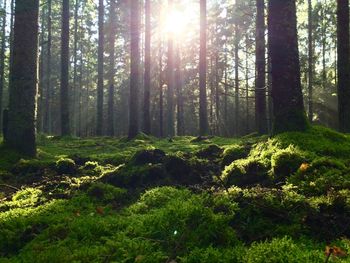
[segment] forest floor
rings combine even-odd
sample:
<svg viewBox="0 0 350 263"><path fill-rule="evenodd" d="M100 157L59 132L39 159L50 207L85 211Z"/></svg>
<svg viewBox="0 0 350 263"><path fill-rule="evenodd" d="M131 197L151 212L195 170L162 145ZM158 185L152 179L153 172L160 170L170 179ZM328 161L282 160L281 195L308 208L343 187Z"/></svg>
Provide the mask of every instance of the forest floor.
<svg viewBox="0 0 350 263"><path fill-rule="evenodd" d="M201 140L191 137L176 137L172 141L140 135L133 141L111 138L92 138L86 139L40 136L38 140L38 158L33 160L20 159L14 152L0 146L0 262L155 262L207 262L211 263L248 262L350 262L350 165L350 137L322 127L313 127L305 133L286 133L273 137L251 135L238 139L231 139L214 137Z"/></svg>

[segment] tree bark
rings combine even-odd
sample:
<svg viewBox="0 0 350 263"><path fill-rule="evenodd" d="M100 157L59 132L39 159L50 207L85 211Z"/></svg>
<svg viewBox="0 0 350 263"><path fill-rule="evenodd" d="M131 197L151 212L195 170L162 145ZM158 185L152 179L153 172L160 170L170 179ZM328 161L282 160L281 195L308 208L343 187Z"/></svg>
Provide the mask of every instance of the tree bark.
<svg viewBox="0 0 350 263"><path fill-rule="evenodd" d="M115 133L114 128L114 104L115 82L115 50L116 28L116 0L111 0L110 3L110 29L109 36L110 54L109 61L110 65L109 74L109 82L108 105L108 113L107 120L108 118L107 132L109 136L114 136Z"/></svg>
<svg viewBox="0 0 350 263"><path fill-rule="evenodd" d="M0 132L2 132L2 126L3 118L2 120L3 106L3 97L5 80L4 75L5 77L5 61L6 41L6 13L7 1L5 0L3 10L4 8L4 13L2 18L1 41L0 60Z"/></svg>
<svg viewBox="0 0 350 263"><path fill-rule="evenodd" d="M16 18L14 26L13 57L13 62L11 71L9 111L8 129L5 144L22 154L32 157L36 156L35 122L36 120L36 102L38 74L38 24L39 0L29 0L25 1L17 1L15 11Z"/></svg>
<svg viewBox="0 0 350 263"><path fill-rule="evenodd" d="M103 0L99 0L98 15L98 26L99 30L98 49L98 72L97 95L97 110L96 133L97 137L102 135L103 125L103 107L104 85L104 2Z"/></svg>
<svg viewBox="0 0 350 263"><path fill-rule="evenodd" d="M47 43L47 62L46 60L47 65L46 78L46 91L45 110L44 131L44 132L49 133L53 132L52 131L52 123L51 100L52 96L51 83L51 60L52 38L52 0L48 0L47 4L48 6L47 27L48 34Z"/></svg>
<svg viewBox="0 0 350 263"><path fill-rule="evenodd" d="M338 104L339 126L340 131L350 133L350 60L349 29L349 0L337 0L337 30L338 52Z"/></svg>
<svg viewBox="0 0 350 263"><path fill-rule="evenodd" d="M312 5L312 1L308 0L308 114L309 122L312 123L313 119L313 71L314 73L313 56L314 52L313 51L313 26L312 11L313 13Z"/></svg>
<svg viewBox="0 0 350 263"><path fill-rule="evenodd" d="M273 134L289 131L303 131L307 129L308 125L305 114L301 86L300 73L299 54L297 38L296 5L295 0L269 0L269 7L268 27L269 31L269 49L271 61L272 92L273 106Z"/></svg>
<svg viewBox="0 0 350 263"><path fill-rule="evenodd" d="M150 134L151 130L150 109L150 100L151 78L151 1L149 0L145 0L145 59L144 63L145 67L144 78L144 98L143 121L143 132L146 134Z"/></svg>
<svg viewBox="0 0 350 263"><path fill-rule="evenodd" d="M200 0L200 51L199 74L199 78L200 98L199 121L199 135L203 136L208 133L208 123L207 102L206 80L207 70L207 64L206 60L207 50L207 39L206 35L207 25L207 19L206 0Z"/></svg>
<svg viewBox="0 0 350 263"><path fill-rule="evenodd" d="M267 125L266 102L266 80L265 65L266 61L265 56L265 50L266 46L265 41L265 5L264 0L257 0L256 5L257 9L256 26L256 80L255 103L255 109L256 127L259 134L263 134L267 133Z"/></svg>
<svg viewBox="0 0 350 263"><path fill-rule="evenodd" d="M62 21L61 44L61 92L60 96L61 110L61 135L66 136L70 135L69 104L69 20L70 16L69 11L69 0L63 0L62 13Z"/></svg>
<svg viewBox="0 0 350 263"><path fill-rule="evenodd" d="M139 48L140 42L140 15L139 8L140 2L137 0L135 0L130 2L131 14L130 22L131 42L131 54L130 52L131 62L130 88L129 101L129 125L128 138L131 139L135 137L138 133L139 128L138 115L138 98L139 86L140 74L139 70L140 58L140 52Z"/></svg>
<svg viewBox="0 0 350 263"><path fill-rule="evenodd" d="M168 40L168 57L167 68L168 66L167 73L167 136L172 137L175 135L174 124L174 87L175 83L174 70L174 38L173 34L169 31ZM168 4L169 8L169 12L173 12L173 0L169 0Z"/></svg>

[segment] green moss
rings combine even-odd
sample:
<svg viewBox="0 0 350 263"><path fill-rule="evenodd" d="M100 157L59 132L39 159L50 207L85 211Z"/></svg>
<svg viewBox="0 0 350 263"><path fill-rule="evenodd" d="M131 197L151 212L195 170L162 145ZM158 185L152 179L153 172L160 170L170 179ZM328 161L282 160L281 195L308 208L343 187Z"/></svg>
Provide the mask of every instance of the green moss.
<svg viewBox="0 0 350 263"><path fill-rule="evenodd" d="M225 149L223 153L222 164L223 168L224 167L230 164L234 161L240 159L246 158L248 156L250 149L250 148L244 145L234 145Z"/></svg>
<svg viewBox="0 0 350 263"><path fill-rule="evenodd" d="M56 163L55 167L58 173L61 174L69 174L71 175L76 173L77 169L76 165L74 161L74 160L67 158L61 158L57 160Z"/></svg>

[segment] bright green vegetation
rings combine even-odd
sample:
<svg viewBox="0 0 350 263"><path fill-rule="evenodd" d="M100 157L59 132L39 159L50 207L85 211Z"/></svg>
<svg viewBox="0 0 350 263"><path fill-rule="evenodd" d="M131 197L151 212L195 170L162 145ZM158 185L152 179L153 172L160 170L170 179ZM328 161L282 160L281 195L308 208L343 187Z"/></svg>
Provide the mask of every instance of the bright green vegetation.
<svg viewBox="0 0 350 263"><path fill-rule="evenodd" d="M39 157L35 160L22 160L2 147L0 158L0 262L169 262L173 260L179 262L324 262L326 245L339 247L342 252L350 253L350 137L325 128L314 127L305 133L285 133L272 138L250 136L240 139L212 138L198 142L192 137L176 138L171 142L141 135L134 141L106 138L88 139L66 138L39 138ZM350 257L331 256L328 262L350 262Z"/></svg>

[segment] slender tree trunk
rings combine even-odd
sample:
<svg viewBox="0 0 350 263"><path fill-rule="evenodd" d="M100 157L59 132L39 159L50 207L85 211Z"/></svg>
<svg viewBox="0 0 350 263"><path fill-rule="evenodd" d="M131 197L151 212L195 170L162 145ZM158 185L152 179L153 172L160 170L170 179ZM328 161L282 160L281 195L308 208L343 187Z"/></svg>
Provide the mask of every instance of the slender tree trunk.
<svg viewBox="0 0 350 263"><path fill-rule="evenodd" d="M103 0L99 0L98 15L99 38L98 42L98 72L97 95L97 110L96 133L97 137L102 135L103 125L103 107L104 85L104 2Z"/></svg>
<svg viewBox="0 0 350 263"><path fill-rule="evenodd" d="M220 101L220 90L219 82L220 84L219 71L219 57L218 52L215 52L215 103L216 121L216 135L220 135L221 120L220 109L221 108Z"/></svg>
<svg viewBox="0 0 350 263"><path fill-rule="evenodd" d="M249 120L249 69L248 54L249 38L248 34L246 34L245 39L246 40L245 47L245 84L246 106L246 134L248 134L250 129Z"/></svg>
<svg viewBox="0 0 350 263"><path fill-rule="evenodd" d="M74 15L74 37L73 58L73 97L71 105L72 112L71 116L72 116L71 124L72 123L73 132L76 136L77 132L77 103L77 88L78 90L77 83L77 69L78 71L77 65L78 57L77 53L78 49L78 21L79 1L81 0L75 0Z"/></svg>
<svg viewBox="0 0 350 263"><path fill-rule="evenodd" d="M339 125L339 131L350 133L350 55L349 16L349 0L337 0L337 28L338 50L338 103Z"/></svg>
<svg viewBox="0 0 350 263"><path fill-rule="evenodd" d="M208 132L208 127L207 104L206 80L207 68L207 64L206 60L207 50L207 39L206 35L207 27L207 11L206 0L200 0L200 50L199 79L200 97L200 101L199 118L200 116L199 125L200 126L199 133L201 135L206 135Z"/></svg>
<svg viewBox="0 0 350 263"><path fill-rule="evenodd" d="M164 115L163 104L163 63L162 56L163 58L162 45L162 37L160 32L159 34L159 136L162 138L164 136L164 132L163 128L164 124L163 115Z"/></svg>
<svg viewBox="0 0 350 263"><path fill-rule="evenodd" d="M38 26L39 0L28 0L26 1L17 1L15 10L16 18L14 26L13 56L13 61L10 78L11 78L10 92L8 129L5 143L10 147L22 154L33 157L36 155L35 123L36 119L36 106L37 84L38 78L37 74L38 66Z"/></svg>
<svg viewBox="0 0 350 263"><path fill-rule="evenodd" d="M256 38L256 80L255 103L255 109L256 127L260 135L267 133L267 127L266 104L266 84L265 61L266 63L265 54L265 50L266 46L265 41L265 0L257 0L256 5L257 3Z"/></svg>
<svg viewBox="0 0 350 263"><path fill-rule="evenodd" d="M312 123L313 119L313 74L314 70L313 59L313 24L312 11L313 13L312 5L312 1L308 0L308 114L309 122Z"/></svg>
<svg viewBox="0 0 350 263"><path fill-rule="evenodd" d="M109 83L108 106L108 120L107 131L109 136L114 136L115 133L114 128L114 104L115 82L115 50L116 28L116 0L111 0L110 3L110 30L109 34L110 56L110 64Z"/></svg>
<svg viewBox="0 0 350 263"><path fill-rule="evenodd" d="M288 131L304 131L308 126L304 110L303 100L301 87L300 72L299 55L297 37L296 6L295 0L269 0L269 7L268 27L269 31L269 50L271 59L272 81L272 91L274 123L273 133L278 133Z"/></svg>
<svg viewBox="0 0 350 263"><path fill-rule="evenodd" d="M184 135L184 130L183 109L183 95L182 86L183 84L181 70L181 57L179 43L177 43L176 54L176 63L175 61L176 66L176 70L175 77L176 81L177 99L177 135L180 136Z"/></svg>
<svg viewBox="0 0 350 263"><path fill-rule="evenodd" d="M6 16L7 0L5 0L3 8L5 11L2 18L1 40L0 60L0 134L2 131L2 125L3 121L2 117L3 107L3 97L5 80L4 75L5 77L5 61L6 41Z"/></svg>
<svg viewBox="0 0 350 263"><path fill-rule="evenodd" d="M52 0L48 0L47 4L48 6L47 27L48 34L47 43L47 59L46 64L47 62L46 79L45 77L46 83L46 91L45 110L44 132L48 133L52 133L52 117L51 106L52 102L51 100L52 96L51 83L51 59L52 37Z"/></svg>
<svg viewBox="0 0 350 263"><path fill-rule="evenodd" d="M131 39L131 51L130 55L131 59L131 68L130 83L129 106L129 125L128 138L131 139L135 137L138 133L139 128L138 119L138 98L139 86L140 74L139 70L140 58L140 52L139 48L140 44L140 14L139 10L140 2L137 0L133 0L135 1L131 1L131 17L130 21Z"/></svg>
<svg viewBox="0 0 350 263"><path fill-rule="evenodd" d="M64 136L70 135L69 107L69 20L70 16L69 11L69 0L63 0L62 13L62 21L61 44L61 102L61 135Z"/></svg>
<svg viewBox="0 0 350 263"><path fill-rule="evenodd" d="M174 85L175 81L174 74L174 38L173 34L169 31L168 40L168 57L167 68L168 66L167 73L167 80L168 84L167 91L167 136L172 137L175 135L174 124ZM169 0L168 4L169 8L169 11L172 12L173 10L173 0Z"/></svg>
<svg viewBox="0 0 350 263"><path fill-rule="evenodd" d="M235 74L235 115L234 126L235 124L234 131L234 136L238 136L240 131L239 126L239 106L240 108L239 101L239 53L239 29L237 23L235 26L235 31L234 50L235 64L234 68Z"/></svg>
<svg viewBox="0 0 350 263"><path fill-rule="evenodd" d="M40 41L40 50L39 71L39 85L38 96L39 96L37 108L37 130L40 134L43 130L44 112L43 104L44 106L44 71L45 43L44 37L45 33L45 27L43 22L45 19L46 14L45 13L45 6L43 6L41 15L38 18L42 20L41 24Z"/></svg>
<svg viewBox="0 0 350 263"><path fill-rule="evenodd" d="M145 59L144 86L144 98L143 121L143 132L146 134L150 134L151 130L150 109L150 99L151 77L151 2L150 0L146 0L145 3Z"/></svg>

